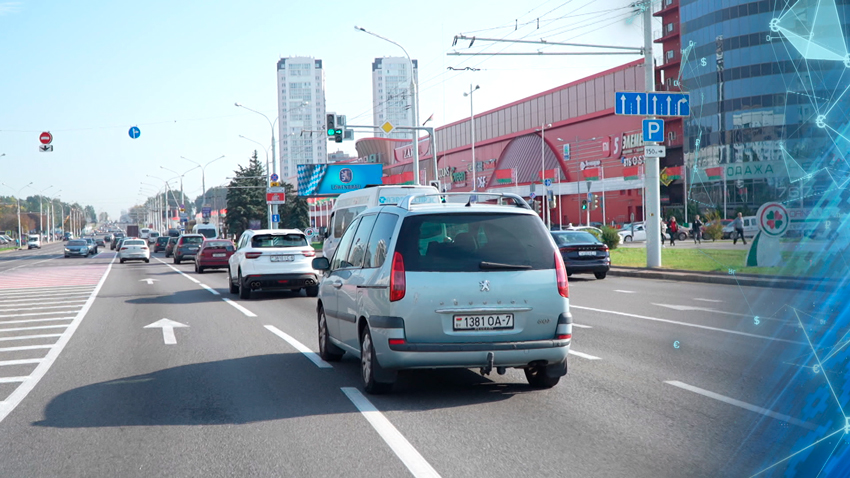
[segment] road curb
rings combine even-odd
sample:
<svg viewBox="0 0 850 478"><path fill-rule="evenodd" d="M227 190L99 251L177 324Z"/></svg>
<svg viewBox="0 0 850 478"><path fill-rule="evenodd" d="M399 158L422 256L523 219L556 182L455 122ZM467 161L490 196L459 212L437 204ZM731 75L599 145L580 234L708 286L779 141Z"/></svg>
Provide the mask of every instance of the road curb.
<svg viewBox="0 0 850 478"><path fill-rule="evenodd" d="M720 274L678 270L663 270L642 268L612 267L607 274L614 276L649 279L679 281L728 285L734 285L790 289L835 288L841 284L837 281L826 279L819 279L797 278L777 276L760 276L749 274L726 275Z"/></svg>

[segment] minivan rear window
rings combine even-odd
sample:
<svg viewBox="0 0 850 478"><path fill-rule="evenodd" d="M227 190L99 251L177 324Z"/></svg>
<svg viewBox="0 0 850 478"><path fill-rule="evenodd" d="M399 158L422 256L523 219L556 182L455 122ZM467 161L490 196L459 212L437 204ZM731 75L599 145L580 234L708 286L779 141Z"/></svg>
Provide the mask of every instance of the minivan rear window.
<svg viewBox="0 0 850 478"><path fill-rule="evenodd" d="M308 246L305 236L300 234L277 234L273 235L267 234L260 234L252 237L251 240L251 247L256 248L290 247Z"/></svg>
<svg viewBox="0 0 850 478"><path fill-rule="evenodd" d="M554 269L554 250L548 233L539 218L530 215L487 213L465 213L461 214L418 215L405 218L397 242L396 250L402 254L406 271L435 272L475 272L483 270L538 269Z"/></svg>

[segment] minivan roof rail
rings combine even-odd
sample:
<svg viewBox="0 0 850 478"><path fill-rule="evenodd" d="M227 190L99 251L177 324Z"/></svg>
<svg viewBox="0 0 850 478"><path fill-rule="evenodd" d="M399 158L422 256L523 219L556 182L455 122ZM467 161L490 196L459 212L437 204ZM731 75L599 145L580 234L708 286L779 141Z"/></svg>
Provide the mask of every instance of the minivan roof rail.
<svg viewBox="0 0 850 478"><path fill-rule="evenodd" d="M414 200L419 198L430 197L436 197L440 198L439 203L447 203L447 198L460 197L466 198L465 203L466 207L470 207L474 203L496 199L498 201L496 205L518 207L530 210L532 209L521 196L513 193L492 193L488 192L484 193L476 192L458 192L454 193L428 193L414 194L407 196L400 201L397 206L403 209L410 210ZM513 204L506 204L505 199L513 200ZM462 202L451 201L457 204L462 204ZM421 204L429 204L427 203L418 203Z"/></svg>

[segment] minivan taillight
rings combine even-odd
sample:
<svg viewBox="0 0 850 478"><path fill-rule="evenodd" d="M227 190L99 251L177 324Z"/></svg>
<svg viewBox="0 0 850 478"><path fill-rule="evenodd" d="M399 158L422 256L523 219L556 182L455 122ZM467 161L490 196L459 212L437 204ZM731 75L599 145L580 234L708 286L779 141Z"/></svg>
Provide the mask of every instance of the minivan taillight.
<svg viewBox="0 0 850 478"><path fill-rule="evenodd" d="M398 252L395 252L393 258L390 279L390 302L401 300L405 295L406 290L405 269L402 255Z"/></svg>
<svg viewBox="0 0 850 478"><path fill-rule="evenodd" d="M569 298L569 291L566 268L562 257L558 250L555 253L556 277L558 292L562 297Z"/></svg>
<svg viewBox="0 0 850 478"><path fill-rule="evenodd" d="M247 252L244 256L248 259L254 259L260 257L262 254L262 252Z"/></svg>

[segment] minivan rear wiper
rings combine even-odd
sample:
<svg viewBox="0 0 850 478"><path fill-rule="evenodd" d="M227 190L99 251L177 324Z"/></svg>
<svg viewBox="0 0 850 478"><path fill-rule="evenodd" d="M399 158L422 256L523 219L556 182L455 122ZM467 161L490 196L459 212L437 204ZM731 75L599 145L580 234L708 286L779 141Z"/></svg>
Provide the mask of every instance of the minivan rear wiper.
<svg viewBox="0 0 850 478"><path fill-rule="evenodd" d="M480 269L485 270L528 270L533 268L529 265L515 264L510 264L482 261L479 265Z"/></svg>

